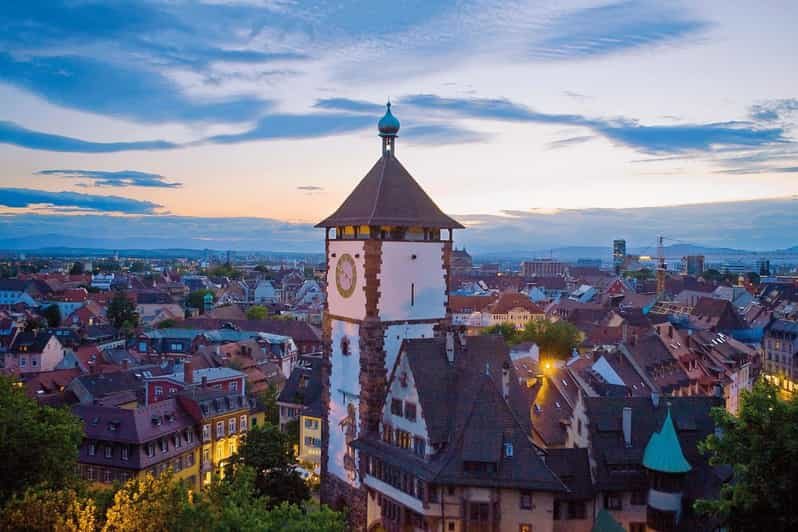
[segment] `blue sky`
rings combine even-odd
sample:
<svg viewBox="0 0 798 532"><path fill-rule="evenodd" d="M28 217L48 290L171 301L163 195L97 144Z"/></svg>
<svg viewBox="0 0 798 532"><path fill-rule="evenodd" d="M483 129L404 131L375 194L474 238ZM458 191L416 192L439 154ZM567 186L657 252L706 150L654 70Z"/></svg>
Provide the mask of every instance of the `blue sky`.
<svg viewBox="0 0 798 532"><path fill-rule="evenodd" d="M144 227L204 227L214 218L235 218L225 226L261 236L264 247L289 246L284 234L297 235L336 208L380 154L375 125L389 97L402 124L398 152L405 165L446 211L470 223L460 241L489 248L485 226L511 227L529 243L543 243L552 226L582 244L581 212L651 212L651 219L669 219L660 208L676 205L718 203L718 209L704 209L700 225L720 224L731 202L791 197L797 193L798 151L795 132L798 110L794 25L798 18L798 5L792 2L741 5L716 2L577 1L556 3L513 1L304 2L287 0L118 1L55 0L51 2L6 2L0 5L0 209L7 231L33 230L29 219L61 219L64 227L89 231L97 215L137 221L119 224L120 235L140 239ZM771 222L750 233L738 231L739 247L798 243L798 232ZM692 218L666 228L676 238L718 241ZM775 200L776 210L789 220L796 202ZM628 228L618 216L611 233ZM176 225L173 220L196 220L197 224Z"/></svg>

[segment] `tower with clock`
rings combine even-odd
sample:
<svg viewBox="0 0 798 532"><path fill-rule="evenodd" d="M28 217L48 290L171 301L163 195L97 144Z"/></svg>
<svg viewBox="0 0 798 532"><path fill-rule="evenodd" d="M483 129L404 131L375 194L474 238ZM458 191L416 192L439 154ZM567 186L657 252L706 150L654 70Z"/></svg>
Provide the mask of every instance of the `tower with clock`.
<svg viewBox="0 0 798 532"><path fill-rule="evenodd" d="M361 435L378 431L386 388L387 372L393 365L403 339L435 336L447 324L449 272L453 230L464 227L442 212L399 161L396 156L396 140L400 125L389 105L378 125L382 146L381 157L336 211L317 225L326 230L327 288L324 323L323 405L324 419L322 430L322 500L336 507L347 506L353 524L365 522L366 494L359 481L359 458L349 444Z"/></svg>

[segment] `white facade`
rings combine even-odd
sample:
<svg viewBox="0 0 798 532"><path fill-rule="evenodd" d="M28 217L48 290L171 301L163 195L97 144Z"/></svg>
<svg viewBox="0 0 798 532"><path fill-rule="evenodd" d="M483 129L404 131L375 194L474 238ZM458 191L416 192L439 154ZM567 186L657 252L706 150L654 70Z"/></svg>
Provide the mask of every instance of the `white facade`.
<svg viewBox="0 0 798 532"><path fill-rule="evenodd" d="M379 318L384 321L391 321L411 319L439 319L446 316L446 282L443 264L443 242L382 242L382 260L380 274L380 283Z"/></svg>
<svg viewBox="0 0 798 532"><path fill-rule="evenodd" d="M259 303L275 303L279 301L280 295L278 291L269 280L260 280L254 291L254 302Z"/></svg>
<svg viewBox="0 0 798 532"><path fill-rule="evenodd" d="M366 309L364 251L364 241L330 241L329 246L327 282L328 311L330 315L359 320L365 319ZM338 263L345 254L351 257L355 265L354 292L348 297L344 297L337 288L336 279L336 271Z"/></svg>

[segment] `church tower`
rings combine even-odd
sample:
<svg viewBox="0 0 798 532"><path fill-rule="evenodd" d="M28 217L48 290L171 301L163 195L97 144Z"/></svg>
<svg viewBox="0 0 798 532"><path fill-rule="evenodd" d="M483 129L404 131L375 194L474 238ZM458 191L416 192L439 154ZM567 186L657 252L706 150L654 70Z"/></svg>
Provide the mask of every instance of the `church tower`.
<svg viewBox="0 0 798 532"><path fill-rule="evenodd" d="M381 157L337 210L317 225L326 229L327 292L324 320L324 334L322 458L322 501L335 507L348 509L353 527L358 530L366 525L366 493L359 480L359 458L349 444L360 436L378 431L386 388L387 373L395 361L402 341L407 338L433 337L447 322L452 231L464 227L442 212L396 158L396 142L400 126L388 103L386 113L378 124L382 147Z"/></svg>

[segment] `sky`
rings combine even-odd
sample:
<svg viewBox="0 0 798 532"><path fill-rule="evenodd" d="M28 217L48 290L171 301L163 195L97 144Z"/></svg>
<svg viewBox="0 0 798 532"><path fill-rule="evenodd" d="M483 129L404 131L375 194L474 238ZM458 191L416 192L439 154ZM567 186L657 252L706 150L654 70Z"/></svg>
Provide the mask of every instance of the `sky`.
<svg viewBox="0 0 798 532"><path fill-rule="evenodd" d="M798 136L798 74L794 28L798 18L798 3L595 1L340 1L236 0L100 1L0 2L0 244L25 237L32 245L76 240L76 236L155 247L168 241L205 243L214 248L289 250L321 248L321 238L309 226L333 212L381 154L376 125L389 98L402 125L397 147L400 160L443 209L468 225L457 241L483 250L600 244L612 236L626 236L633 244L646 245L660 232L681 241L755 249L785 248L798 244Z"/></svg>

